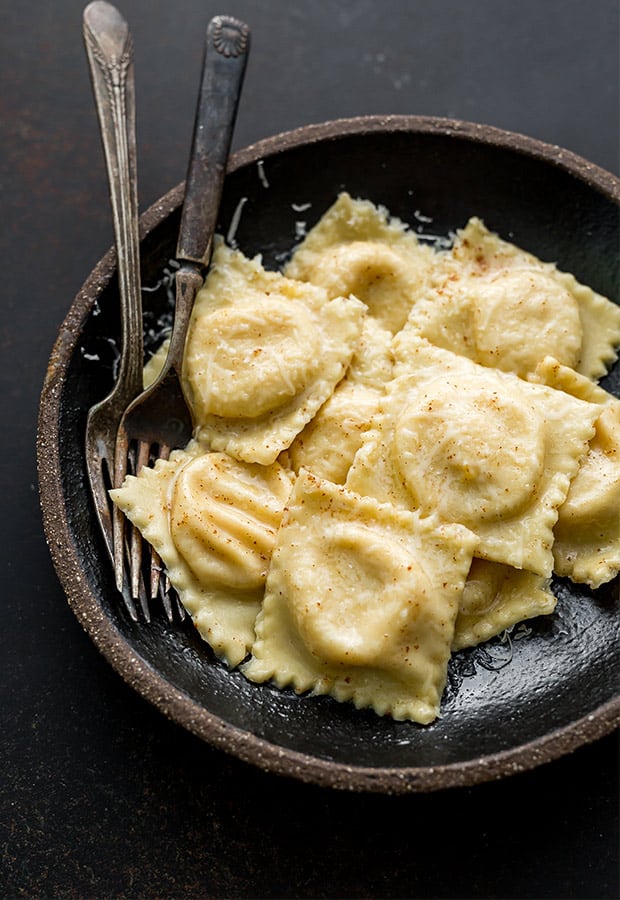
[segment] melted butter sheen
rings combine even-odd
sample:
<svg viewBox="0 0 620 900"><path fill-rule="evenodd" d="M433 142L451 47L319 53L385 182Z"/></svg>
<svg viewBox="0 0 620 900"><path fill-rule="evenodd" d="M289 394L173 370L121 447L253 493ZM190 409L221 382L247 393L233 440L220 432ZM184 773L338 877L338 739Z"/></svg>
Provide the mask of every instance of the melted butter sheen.
<svg viewBox="0 0 620 900"><path fill-rule="evenodd" d="M497 520L515 515L527 505L543 472L544 458L543 432L537 411L524 406L505 393L472 380L452 384L437 380L429 385L417 399L405 407L396 424L393 444L397 469L401 474L407 489L424 515L437 510L445 521L458 521L473 529L481 522Z"/></svg>
<svg viewBox="0 0 620 900"><path fill-rule="evenodd" d="M214 582L224 586L250 590L263 585L285 502L290 490L290 479L278 463L268 467L252 464L241 464L222 453L210 453L192 460L178 474L173 487L170 520L170 530L175 546L197 578L204 586Z"/></svg>

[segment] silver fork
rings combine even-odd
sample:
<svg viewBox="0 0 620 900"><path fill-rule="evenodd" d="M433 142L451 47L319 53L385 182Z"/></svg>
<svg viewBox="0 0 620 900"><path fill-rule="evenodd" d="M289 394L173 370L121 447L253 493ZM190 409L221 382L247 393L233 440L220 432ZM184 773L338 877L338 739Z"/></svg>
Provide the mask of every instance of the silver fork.
<svg viewBox="0 0 620 900"><path fill-rule="evenodd" d="M207 29L201 79L176 254L179 266L175 276L175 311L167 358L157 380L129 405L120 422L116 439L113 480L115 485L120 485L127 473L137 474L143 465L152 465L158 459L166 459L173 449L184 447L192 436L193 422L182 388L182 364L187 330L196 294L204 282L204 274L210 262L225 173L250 44L250 36L247 24L228 16L216 16L210 21ZM114 556L117 587L121 592L136 594L141 580L142 554L140 543L128 543L125 538L124 516L116 507L113 514ZM151 565L150 590L152 598L159 592L162 581L160 567ZM164 585L164 597L168 604L170 599Z"/></svg>
<svg viewBox="0 0 620 900"><path fill-rule="evenodd" d="M140 286L135 124L135 99L132 40L127 23L113 5L101 0L94 0L83 11L83 33L104 152L112 210L120 296L121 344L117 377L110 394L90 409L87 418L85 448L88 477L98 519L111 561L113 561L113 524L108 490L113 482L115 435L125 407L142 391L143 340ZM138 618L133 595L126 587L122 591L126 607L134 622ZM144 611L149 612L143 583L135 593Z"/></svg>

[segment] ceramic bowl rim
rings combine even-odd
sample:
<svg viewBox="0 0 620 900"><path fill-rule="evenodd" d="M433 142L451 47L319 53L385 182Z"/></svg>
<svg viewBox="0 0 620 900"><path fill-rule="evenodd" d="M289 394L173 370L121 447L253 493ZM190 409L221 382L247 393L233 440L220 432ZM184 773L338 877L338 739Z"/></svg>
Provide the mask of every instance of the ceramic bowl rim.
<svg viewBox="0 0 620 900"><path fill-rule="evenodd" d="M49 361L41 395L37 428L37 465L44 530L52 560L71 609L100 652L129 685L173 721L215 747L267 771L326 787L391 794L433 791L448 788L469 786L526 771L569 753L614 731L620 724L620 695L598 707L590 714L523 745L468 761L443 765L401 768L353 766L321 759L279 746L229 724L204 708L174 686L140 657L105 613L82 575L75 539L68 520L61 481L61 463L57 436L63 378L75 344L95 301L115 272L115 251L111 248L98 262L75 297L60 328ZM231 172L279 152L310 143L376 132L413 132L457 137L531 155L563 169L620 204L620 178L567 150L512 131L460 120L426 116L376 115L333 120L304 126L264 138L232 154L227 171ZM185 184L179 183L141 214L140 233L143 239L181 205Z"/></svg>

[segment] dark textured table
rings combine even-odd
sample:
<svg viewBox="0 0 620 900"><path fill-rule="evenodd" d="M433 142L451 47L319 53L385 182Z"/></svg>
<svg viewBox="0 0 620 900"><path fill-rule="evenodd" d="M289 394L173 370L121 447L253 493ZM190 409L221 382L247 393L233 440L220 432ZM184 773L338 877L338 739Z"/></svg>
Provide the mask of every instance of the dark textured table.
<svg viewBox="0 0 620 900"><path fill-rule="evenodd" d="M44 542L36 485L35 436L38 399L52 343L71 300L112 239L107 186L81 35L82 7L78 0L3 4L0 21L1 245L4 268L2 344L2 487L3 609L0 636L1 689L0 716L0 897L289 897L618 898L618 742L615 734L531 772L468 789L399 797L340 793L265 773L211 748L161 716L116 675L81 629L65 601ZM561 145L618 175L618 0L380 0L234 0L226 7L208 0L128 0L120 7L131 25L135 43L140 205L145 208L184 177L206 22L216 13L228 12L249 22L254 41L234 141L235 148L301 124L366 113L408 113L438 115L492 124Z"/></svg>

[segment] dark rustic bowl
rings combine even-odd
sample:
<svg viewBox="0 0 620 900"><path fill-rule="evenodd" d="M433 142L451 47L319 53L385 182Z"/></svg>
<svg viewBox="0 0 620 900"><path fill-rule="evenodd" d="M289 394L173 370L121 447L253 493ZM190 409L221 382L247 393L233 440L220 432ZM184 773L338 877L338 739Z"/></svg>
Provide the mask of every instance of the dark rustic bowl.
<svg viewBox="0 0 620 900"><path fill-rule="evenodd" d="M86 412L111 386L113 357L110 339L118 340L118 296L114 254L110 251L98 264L71 305L53 349L41 399L38 440L39 479L44 523L52 558L73 611L99 649L123 678L163 713L213 745L268 770L326 786L389 793L425 791L478 783L536 767L610 732L619 725L620 606L617 580L596 592L559 581L557 613L532 622L532 635L509 644L498 641L454 655L440 720L429 726L401 723L324 698L300 698L289 692L252 684L217 661L190 625L170 626L162 614L149 626L132 623L118 599L88 492L83 450ZM298 220L310 227L342 189L382 204L415 227L414 211L433 218L426 231L444 234L464 225L471 214L481 216L489 227L620 303L618 261L620 181L565 150L496 129L450 120L415 117L366 117L311 126L268 139L235 154L230 161L220 218L220 232L226 234L244 197L235 239L246 254L262 253L266 266L276 267L294 245ZM142 271L144 285L154 285L174 252L183 188L180 184L142 216ZM169 314L165 290L144 294L149 326L156 332L160 316ZM620 375L616 369L603 384L618 395Z"/></svg>

